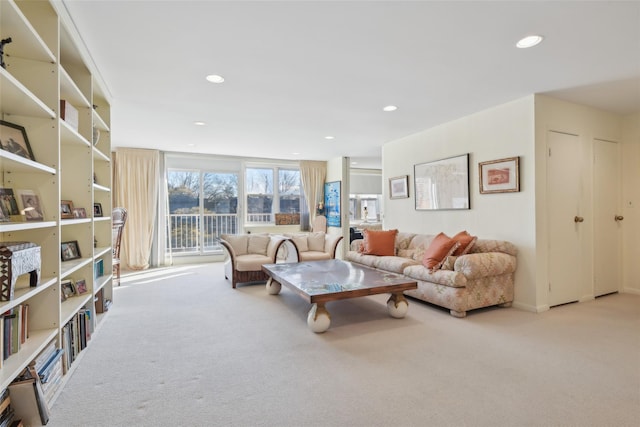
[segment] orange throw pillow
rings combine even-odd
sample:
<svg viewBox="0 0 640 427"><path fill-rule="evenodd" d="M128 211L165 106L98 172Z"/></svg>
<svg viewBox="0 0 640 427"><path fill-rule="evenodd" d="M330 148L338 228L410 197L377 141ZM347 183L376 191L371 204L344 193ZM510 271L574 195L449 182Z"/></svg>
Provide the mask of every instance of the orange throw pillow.
<svg viewBox="0 0 640 427"><path fill-rule="evenodd" d="M423 264L426 267L432 272L439 269L448 256L452 255L457 248L459 247L460 243L444 234L445 233L439 233L433 240L424 253Z"/></svg>
<svg viewBox="0 0 640 427"><path fill-rule="evenodd" d="M474 245L477 239L477 236L471 236L466 230L458 233L452 239L460 243L460 245L453 254L455 256L459 256L467 254L471 249Z"/></svg>
<svg viewBox="0 0 640 427"><path fill-rule="evenodd" d="M395 256L395 238L398 232L398 229L384 231L380 230L364 230L364 235L363 254L383 256Z"/></svg>

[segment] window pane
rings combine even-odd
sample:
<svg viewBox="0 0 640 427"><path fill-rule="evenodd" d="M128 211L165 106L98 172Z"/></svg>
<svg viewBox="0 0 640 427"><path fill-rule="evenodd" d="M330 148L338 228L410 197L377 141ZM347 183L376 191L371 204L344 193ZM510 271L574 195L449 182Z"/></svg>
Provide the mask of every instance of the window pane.
<svg viewBox="0 0 640 427"><path fill-rule="evenodd" d="M171 234L170 239L170 244L173 251L178 252L191 252L199 250L199 238L200 216L199 212L200 200L199 194L200 190L200 173L197 171L184 171L170 170L167 174Z"/></svg>
<svg viewBox="0 0 640 427"><path fill-rule="evenodd" d="M267 168L246 168L246 186L248 194L273 194L273 180L274 178L273 169Z"/></svg>
<svg viewBox="0 0 640 427"><path fill-rule="evenodd" d="M205 213L237 213L238 199L238 175L231 173L203 173L204 189L204 209Z"/></svg>
<svg viewBox="0 0 640 427"><path fill-rule="evenodd" d="M279 191L279 209L280 213L300 213L300 201L301 189L300 170L283 169L279 169L278 185Z"/></svg>

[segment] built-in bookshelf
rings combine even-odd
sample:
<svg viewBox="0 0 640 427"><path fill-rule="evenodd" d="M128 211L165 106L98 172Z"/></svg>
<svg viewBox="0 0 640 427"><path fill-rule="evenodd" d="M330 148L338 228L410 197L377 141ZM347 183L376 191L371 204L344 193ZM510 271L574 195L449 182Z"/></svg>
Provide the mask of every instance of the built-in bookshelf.
<svg viewBox="0 0 640 427"><path fill-rule="evenodd" d="M53 354L51 348L64 349L60 364L64 368L61 382L56 367L56 393L79 359L78 355L90 344L90 337L104 318L104 301L112 301L111 210L111 119L110 102L92 62L60 1L0 0L0 40L12 39L3 46L5 68L0 67L0 119L2 147L0 154L1 188L6 190L1 197L10 198L9 189L13 192L17 211L3 207L0 222L0 247L9 242L34 242L40 249L40 272L37 286L30 286L28 274L19 276L11 299L0 303L3 322L0 333L3 350L0 362L0 391L4 390L28 365L37 359L42 363L43 354ZM24 193L36 196L37 207L26 207ZM10 337L14 341L9 355L5 357L4 348ZM78 284L73 294L64 294L63 287ZM18 139L17 146L6 143L14 135ZM102 264L101 276L96 274L96 264ZM61 250L63 245L70 245L68 254Z"/></svg>

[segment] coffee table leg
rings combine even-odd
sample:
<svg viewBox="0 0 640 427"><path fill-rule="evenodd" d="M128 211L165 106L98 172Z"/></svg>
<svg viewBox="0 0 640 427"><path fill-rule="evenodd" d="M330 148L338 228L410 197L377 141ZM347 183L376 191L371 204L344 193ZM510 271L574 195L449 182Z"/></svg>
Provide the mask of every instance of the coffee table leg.
<svg viewBox="0 0 640 427"><path fill-rule="evenodd" d="M391 295L387 302L388 311L391 317L398 318L404 318L408 310L408 303L404 296L402 292L398 292Z"/></svg>
<svg viewBox="0 0 640 427"><path fill-rule="evenodd" d="M266 288L268 293L272 295L278 295L281 289L281 284L273 279L274 278L269 278L266 284Z"/></svg>
<svg viewBox="0 0 640 427"><path fill-rule="evenodd" d="M323 303L314 303L308 314L307 321L308 326L312 331L316 333L320 333L324 332L329 328L330 324L330 316Z"/></svg>

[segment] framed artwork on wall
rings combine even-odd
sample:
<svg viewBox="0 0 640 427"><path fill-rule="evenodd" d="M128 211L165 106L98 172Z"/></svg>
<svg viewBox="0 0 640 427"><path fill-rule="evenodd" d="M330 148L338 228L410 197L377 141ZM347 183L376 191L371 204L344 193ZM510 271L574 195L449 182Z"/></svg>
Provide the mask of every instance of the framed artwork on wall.
<svg viewBox="0 0 640 427"><path fill-rule="evenodd" d="M507 158L483 162L479 162L479 188L481 194L515 192L520 192L519 179L519 157Z"/></svg>
<svg viewBox="0 0 640 427"><path fill-rule="evenodd" d="M416 210L447 210L470 209L469 182L469 153L462 155L414 165L414 178L415 206Z"/></svg>
<svg viewBox="0 0 640 427"><path fill-rule="evenodd" d="M408 179L408 174L407 175L389 178L389 189L390 199L409 198Z"/></svg>
<svg viewBox="0 0 640 427"><path fill-rule="evenodd" d="M334 227L341 227L341 211L340 207L341 195L341 182L339 181L325 183L324 193L325 197L325 213L327 221L327 226Z"/></svg>

